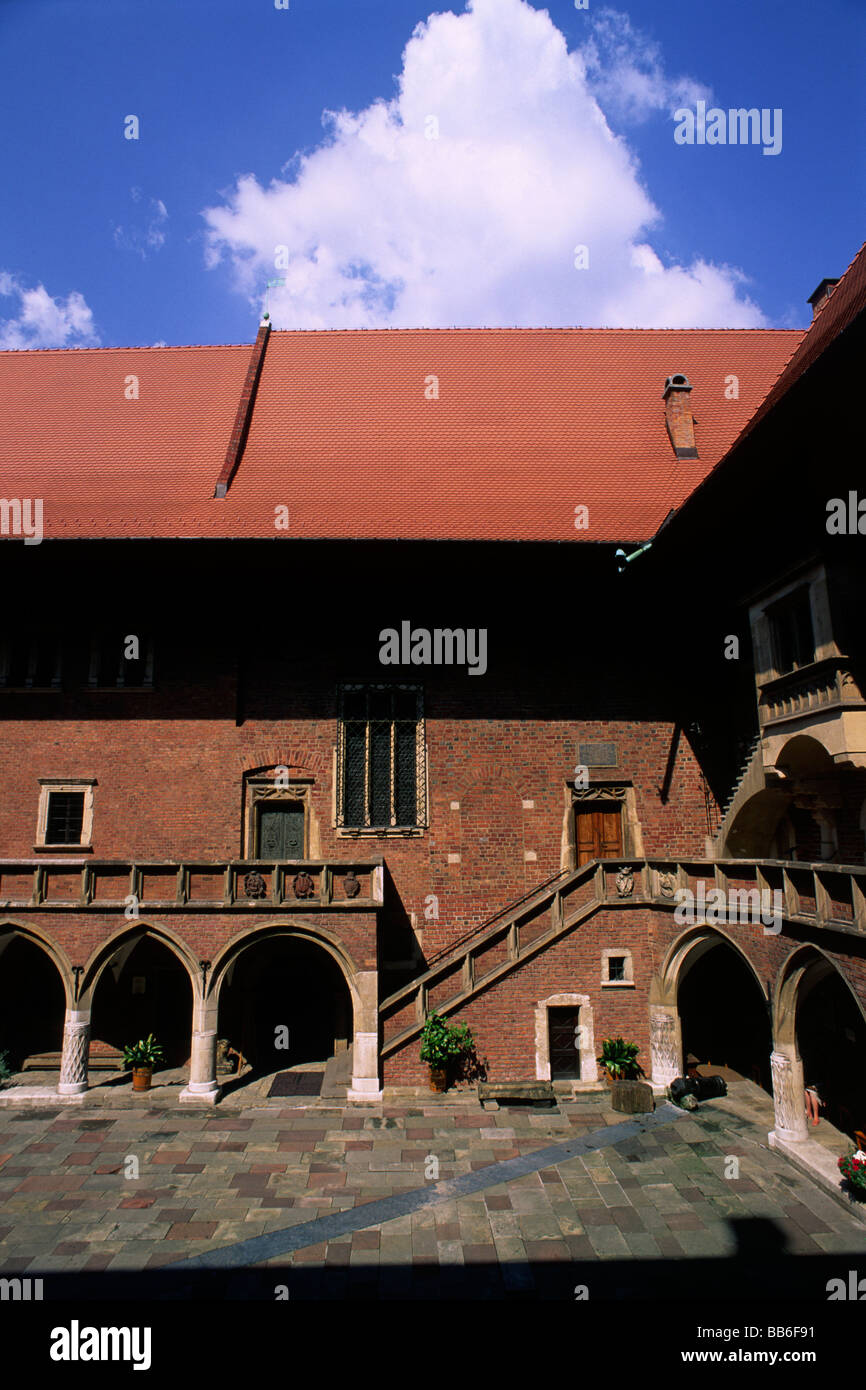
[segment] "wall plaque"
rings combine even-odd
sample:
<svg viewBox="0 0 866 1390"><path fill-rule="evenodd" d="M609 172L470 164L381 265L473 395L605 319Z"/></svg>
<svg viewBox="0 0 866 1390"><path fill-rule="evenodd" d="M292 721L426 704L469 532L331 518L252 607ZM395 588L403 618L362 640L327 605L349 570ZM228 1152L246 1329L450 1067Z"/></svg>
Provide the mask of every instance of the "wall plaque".
<svg viewBox="0 0 866 1390"><path fill-rule="evenodd" d="M617 745L613 742L588 742L579 744L579 763L588 767L612 767L617 765Z"/></svg>

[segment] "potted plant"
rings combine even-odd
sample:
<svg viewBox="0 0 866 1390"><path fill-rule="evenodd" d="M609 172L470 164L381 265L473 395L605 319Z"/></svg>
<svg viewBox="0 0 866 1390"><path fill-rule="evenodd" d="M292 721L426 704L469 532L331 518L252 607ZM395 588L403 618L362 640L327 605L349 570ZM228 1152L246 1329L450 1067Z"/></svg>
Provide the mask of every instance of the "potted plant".
<svg viewBox="0 0 866 1390"><path fill-rule="evenodd" d="M866 1154L861 1149L852 1154L839 1157L838 1166L842 1174L844 1185L850 1197L854 1200L862 1201L866 1200Z"/></svg>
<svg viewBox="0 0 866 1390"><path fill-rule="evenodd" d="M431 1091L446 1092L449 1082L449 1072L458 1060L474 1051L475 1041L467 1023L453 1024L435 1012L428 1015L422 1030L420 1058L429 1064Z"/></svg>
<svg viewBox="0 0 866 1390"><path fill-rule="evenodd" d="M152 1033L146 1038L124 1047L124 1067L132 1069L133 1091L146 1091L150 1089L154 1064L163 1061L163 1051Z"/></svg>
<svg viewBox="0 0 866 1390"><path fill-rule="evenodd" d="M620 1037L615 1039L604 1039L602 1045L602 1053L596 1060L604 1066L608 1084L622 1080L634 1080L644 1076L644 1072L636 1060L639 1050L638 1044L627 1043Z"/></svg>

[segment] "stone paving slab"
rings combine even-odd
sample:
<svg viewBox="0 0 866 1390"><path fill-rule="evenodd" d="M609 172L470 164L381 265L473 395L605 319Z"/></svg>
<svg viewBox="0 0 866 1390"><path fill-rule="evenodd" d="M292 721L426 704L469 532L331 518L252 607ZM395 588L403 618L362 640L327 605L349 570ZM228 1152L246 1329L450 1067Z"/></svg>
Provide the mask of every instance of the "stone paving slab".
<svg viewBox="0 0 866 1390"><path fill-rule="evenodd" d="M769 1098L745 1081L693 1114L656 1112L637 1123L606 1109L597 1095L561 1102L558 1112L485 1111L462 1095L451 1104L357 1107L316 1104L226 1112L112 1104L110 1112L0 1109L0 1272L64 1273L164 1269L165 1276L219 1260L258 1260L257 1278L276 1266L304 1280L302 1296L334 1297L363 1275L369 1297L406 1297L415 1277L434 1295L440 1279L467 1297L570 1297L570 1286L587 1280L586 1269L633 1267L640 1278L647 1262L701 1261L716 1268L750 1251L798 1262L839 1255L866 1274L866 1226L766 1143L773 1112ZM738 1178L724 1177L729 1157L739 1157ZM439 1160L439 1175L428 1176L430 1156Z"/></svg>

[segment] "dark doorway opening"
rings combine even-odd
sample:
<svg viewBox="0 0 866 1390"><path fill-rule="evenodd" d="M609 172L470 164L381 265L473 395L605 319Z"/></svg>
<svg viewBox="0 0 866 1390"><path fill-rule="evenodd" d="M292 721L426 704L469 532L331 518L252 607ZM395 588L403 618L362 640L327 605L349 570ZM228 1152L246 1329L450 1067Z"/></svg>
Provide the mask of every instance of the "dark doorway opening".
<svg viewBox="0 0 866 1390"><path fill-rule="evenodd" d="M218 1036L228 1039L232 1048L238 1050L256 1073L265 1074L304 1063L324 1061L348 1047L352 1031L352 1002L342 971L330 954L317 944L285 936L266 938L247 947L232 965L220 993Z"/></svg>
<svg viewBox="0 0 866 1390"><path fill-rule="evenodd" d="M16 936L0 952L0 1052L7 1051L10 1068L16 1071L22 1070L28 1060L41 1054L56 1054L58 1069L63 1036L65 1013L65 993L60 975L54 963L44 950L24 938Z"/></svg>
<svg viewBox="0 0 866 1390"><path fill-rule="evenodd" d="M797 1044L803 1064L805 1084L815 1083L826 1106L819 1114L838 1129L853 1136L854 1130L866 1131L866 1082L864 1078L864 1059L866 1055L866 1023L849 989L833 969L809 990L798 1005L796 1022Z"/></svg>
<svg viewBox="0 0 866 1390"><path fill-rule="evenodd" d="M169 948L150 937L142 937L129 949L128 943L120 947L99 978L93 1000L91 1058L110 1049L122 1052L124 1046L152 1033L164 1051L163 1068L176 1068L187 1064L190 1054L192 1019L192 990L188 974L181 963Z"/></svg>
<svg viewBox="0 0 866 1390"><path fill-rule="evenodd" d="M681 1020L684 1061L692 1057L698 1066L724 1068L754 1082L772 1094L771 1068L772 1036L768 1010L760 989L750 971L730 946L720 942L706 950L689 969L679 988L678 1001Z"/></svg>
<svg viewBox="0 0 866 1390"><path fill-rule="evenodd" d="M579 1020L580 1007L549 1007L548 1012L548 1027L551 1079L580 1079Z"/></svg>

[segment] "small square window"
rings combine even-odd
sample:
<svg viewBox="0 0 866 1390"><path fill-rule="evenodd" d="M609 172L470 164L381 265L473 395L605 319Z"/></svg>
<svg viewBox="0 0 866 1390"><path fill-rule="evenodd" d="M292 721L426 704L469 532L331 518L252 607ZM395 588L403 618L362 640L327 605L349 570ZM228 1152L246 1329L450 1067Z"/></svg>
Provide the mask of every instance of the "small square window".
<svg viewBox="0 0 866 1390"><path fill-rule="evenodd" d="M635 988L632 953L627 949L613 947L602 950L601 973L601 986L631 989Z"/></svg>
<svg viewBox="0 0 866 1390"><path fill-rule="evenodd" d="M84 817L84 792L51 792L48 798L48 809L46 831L46 843L58 845L63 844L80 844Z"/></svg>

